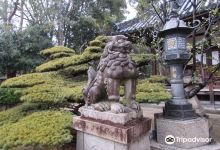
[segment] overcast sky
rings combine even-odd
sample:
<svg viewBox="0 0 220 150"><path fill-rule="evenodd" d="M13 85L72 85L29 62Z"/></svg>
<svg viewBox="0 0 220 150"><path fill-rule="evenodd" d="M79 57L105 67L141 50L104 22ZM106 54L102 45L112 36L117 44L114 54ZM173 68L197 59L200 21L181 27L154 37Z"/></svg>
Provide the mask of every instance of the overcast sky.
<svg viewBox="0 0 220 150"><path fill-rule="evenodd" d="M136 16L137 12L134 7L135 6L131 6L128 2L128 0L126 0L127 4L127 9L128 13L124 15L126 15L126 20L128 20L132 19Z"/></svg>

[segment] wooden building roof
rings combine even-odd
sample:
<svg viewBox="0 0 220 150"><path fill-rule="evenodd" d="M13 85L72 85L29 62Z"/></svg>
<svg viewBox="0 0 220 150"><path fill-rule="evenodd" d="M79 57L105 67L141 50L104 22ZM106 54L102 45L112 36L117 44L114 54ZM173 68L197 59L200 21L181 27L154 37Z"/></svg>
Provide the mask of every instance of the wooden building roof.
<svg viewBox="0 0 220 150"><path fill-rule="evenodd" d="M157 14L152 14L154 15L151 15L147 18L144 19L136 18L126 21L117 23L115 23L113 28L115 32L114 34L119 34L132 33L137 31L144 30L148 28L153 28L156 24L158 27L161 23L161 21L159 18ZM209 10L210 9L215 8L220 6L220 0L197 0L197 4L196 2L197 8L197 12L208 12ZM193 0L179 0L179 1L181 4L181 6L178 12L181 18L186 18L190 16L192 16L193 8ZM162 1L162 0L158 2L157 6L159 7L163 4Z"/></svg>

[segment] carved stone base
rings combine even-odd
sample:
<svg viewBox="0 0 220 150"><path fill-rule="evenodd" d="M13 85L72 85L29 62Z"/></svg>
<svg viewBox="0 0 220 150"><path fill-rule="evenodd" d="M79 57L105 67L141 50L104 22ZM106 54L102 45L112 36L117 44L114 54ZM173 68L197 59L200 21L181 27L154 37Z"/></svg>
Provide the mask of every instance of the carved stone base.
<svg viewBox="0 0 220 150"><path fill-rule="evenodd" d="M189 149L202 146L207 144L212 141L209 137L209 129L208 120L205 118L199 117L195 119L187 120L175 120L167 119L163 117L160 117L156 119L156 124L157 142L160 144L187 149Z"/></svg>
<svg viewBox="0 0 220 150"><path fill-rule="evenodd" d="M198 117L192 107L192 104L188 103L189 104L181 105L173 104L172 101L169 101L165 103L165 108L163 109L164 117L168 119L183 120L187 120L194 119Z"/></svg>
<svg viewBox="0 0 220 150"><path fill-rule="evenodd" d="M106 123L79 117L74 117L74 119L73 128L77 130L77 150L150 150L150 147L148 131L150 130L151 126L151 120L146 118L142 118L142 119L131 122L125 125Z"/></svg>
<svg viewBox="0 0 220 150"><path fill-rule="evenodd" d="M139 119L143 117L143 113L142 110L138 111L132 110L130 112L126 113L121 113L117 114L113 113L110 111L101 112L96 110L90 109L86 107L81 107L79 111L80 111L82 117L87 118L88 118L102 122L110 122L112 123L125 125L128 122L134 119Z"/></svg>
<svg viewBox="0 0 220 150"><path fill-rule="evenodd" d="M150 144L151 150L189 150L189 149L181 148L179 148L175 146L173 146L162 144L159 143L154 140L150 140ZM189 148L191 149L190 150L220 150L220 144L218 143L214 143L206 145L193 148Z"/></svg>

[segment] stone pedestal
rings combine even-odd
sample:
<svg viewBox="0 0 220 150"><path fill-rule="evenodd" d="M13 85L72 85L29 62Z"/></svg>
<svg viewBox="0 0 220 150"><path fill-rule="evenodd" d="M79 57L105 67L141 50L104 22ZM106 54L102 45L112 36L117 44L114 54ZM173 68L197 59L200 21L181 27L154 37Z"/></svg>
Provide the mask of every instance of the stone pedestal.
<svg viewBox="0 0 220 150"><path fill-rule="evenodd" d="M89 118L97 121L104 122L119 124L125 125L128 122L134 119L143 118L143 114L142 110L138 111L131 110L131 111L126 113L122 113L116 114L109 111L102 112L91 109L89 109L85 107L81 107L79 110L81 114L81 117L85 118Z"/></svg>
<svg viewBox="0 0 220 150"><path fill-rule="evenodd" d="M187 148L180 148L173 146L162 144L159 143L154 140L150 140L151 150L190 150L188 149L193 150L220 150L220 144L216 143L212 143L210 144L197 147L193 148L185 149Z"/></svg>
<svg viewBox="0 0 220 150"><path fill-rule="evenodd" d="M211 142L211 138L209 138L209 128L208 121L206 118L200 117L194 119L188 120L176 120L166 119L162 117L158 117L160 118L156 118L156 124L157 142L160 144L186 149L189 149L209 144Z"/></svg>
<svg viewBox="0 0 220 150"><path fill-rule="evenodd" d="M131 119L127 119L128 121L123 122L119 123L113 123L120 117L125 119L130 115L126 114L113 114L109 113L104 117L105 121L100 118L105 112L98 112L93 109L91 113L95 113L99 115L97 120L97 115L94 119L90 114L90 117L85 117L86 113L80 117L74 117L73 128L77 130L77 150L150 150L149 134L148 134L151 127L151 120L147 118L139 117ZM112 121L108 119L111 117Z"/></svg>

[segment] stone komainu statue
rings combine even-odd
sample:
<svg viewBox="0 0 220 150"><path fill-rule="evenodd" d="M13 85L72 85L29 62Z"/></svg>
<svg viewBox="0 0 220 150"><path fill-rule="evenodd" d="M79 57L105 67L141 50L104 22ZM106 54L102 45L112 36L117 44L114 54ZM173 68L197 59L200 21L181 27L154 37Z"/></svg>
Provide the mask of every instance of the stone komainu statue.
<svg viewBox="0 0 220 150"><path fill-rule="evenodd" d="M135 63L131 59L129 55L132 49L132 45L130 41L128 41L126 37L122 35L113 36L109 37L109 41L105 47L98 66L96 72L93 67L90 67L88 71L88 82L87 86L83 89L84 98L87 106L89 106L103 100L114 102L119 102L120 96L119 92L120 90L120 86L124 86L125 99L126 99L128 104L130 108L134 106L137 110L139 106L135 101L136 86L138 74ZM103 111L110 109L111 106L105 106L105 108L102 107ZM99 106L99 110L101 109Z"/></svg>

